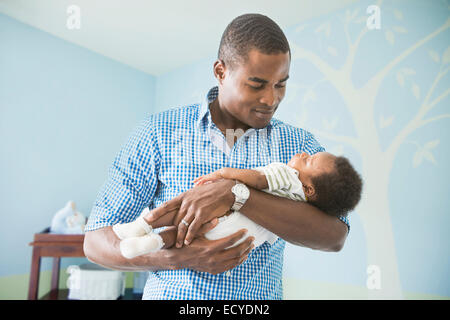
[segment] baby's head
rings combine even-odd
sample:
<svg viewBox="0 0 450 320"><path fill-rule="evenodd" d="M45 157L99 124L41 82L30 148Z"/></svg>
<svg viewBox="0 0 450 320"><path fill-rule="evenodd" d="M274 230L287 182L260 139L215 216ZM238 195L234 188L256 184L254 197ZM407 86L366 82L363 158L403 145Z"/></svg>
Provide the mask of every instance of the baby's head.
<svg viewBox="0 0 450 320"><path fill-rule="evenodd" d="M336 216L345 216L356 207L361 197L362 187L362 180L360 176L345 157L338 157L326 152L320 152L311 156L306 153L297 154L289 161L288 165L299 172L299 178L302 183L308 202L329 214Z"/></svg>

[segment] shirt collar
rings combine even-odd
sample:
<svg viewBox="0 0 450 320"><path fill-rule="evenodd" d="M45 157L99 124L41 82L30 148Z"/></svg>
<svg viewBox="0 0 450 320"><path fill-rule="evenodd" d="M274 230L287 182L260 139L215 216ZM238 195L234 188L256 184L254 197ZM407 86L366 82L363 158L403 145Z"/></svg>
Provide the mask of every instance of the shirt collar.
<svg viewBox="0 0 450 320"><path fill-rule="evenodd" d="M202 124L202 122L205 117L206 116L208 120L208 123L211 122L211 115L209 109L209 104L215 100L217 98L218 94L218 86L215 86L209 90L207 94L203 100L200 106L199 112L199 116L197 122L197 127L199 128Z"/></svg>
<svg viewBox="0 0 450 320"><path fill-rule="evenodd" d="M200 106L199 112L199 116L197 122L197 128L200 128L202 124L205 117L207 117L207 122L206 124L207 126L212 122L211 115L209 108L210 103L212 103L218 96L219 90L218 86L213 86L208 92L202 102ZM271 128L275 126L277 121L273 118L272 118L269 124L264 128L258 129L253 129L256 131L262 130L266 128L270 130Z"/></svg>

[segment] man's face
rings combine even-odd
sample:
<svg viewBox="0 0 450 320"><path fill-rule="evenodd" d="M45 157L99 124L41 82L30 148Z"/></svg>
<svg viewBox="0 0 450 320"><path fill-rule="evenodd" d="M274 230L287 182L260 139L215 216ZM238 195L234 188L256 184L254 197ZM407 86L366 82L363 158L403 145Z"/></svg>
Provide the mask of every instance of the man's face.
<svg viewBox="0 0 450 320"><path fill-rule="evenodd" d="M289 72L290 62L289 53L283 53L267 55L255 50L251 50L248 54L248 59L231 70L225 66L222 80L219 84L220 104L222 108L232 116L242 123L253 128L263 128L268 125L278 106L284 97L286 88L286 82L289 76Z"/></svg>

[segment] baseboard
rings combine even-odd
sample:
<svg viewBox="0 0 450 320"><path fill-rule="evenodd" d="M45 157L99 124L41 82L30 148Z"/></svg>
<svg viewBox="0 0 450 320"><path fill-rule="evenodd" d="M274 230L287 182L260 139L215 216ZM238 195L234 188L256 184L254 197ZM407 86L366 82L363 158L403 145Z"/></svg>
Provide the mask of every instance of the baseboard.
<svg viewBox="0 0 450 320"><path fill-rule="evenodd" d="M29 278L29 274L24 274L22 275L15 275L0 277L0 300L23 300L27 299L28 294ZM51 271L42 271L40 274L38 296L39 298L43 296L50 290L51 276ZM63 289L67 289L67 281L69 274L65 271L68 269L61 269L60 271L59 288ZM133 288L133 272L126 272L126 288Z"/></svg>
<svg viewBox="0 0 450 320"><path fill-rule="evenodd" d="M367 300L369 295L368 288L361 286L321 282L292 278L283 278L283 299L286 300ZM403 292L404 300L450 300L450 297L441 296L423 293Z"/></svg>
<svg viewBox="0 0 450 320"><path fill-rule="evenodd" d="M352 285L321 282L291 278L283 278L284 294L283 299L288 300L362 300L368 299L368 289L364 287ZM0 300L27 300L29 280L29 274L13 275L0 277ZM450 297L421 293L404 292L405 299L412 300L450 300ZM39 289L38 296L41 297L47 293L50 289L51 275L51 271L42 271L40 275ZM62 268L60 274L59 287L63 289L67 288L67 281L69 274ZM133 288L133 272L126 272L126 288Z"/></svg>

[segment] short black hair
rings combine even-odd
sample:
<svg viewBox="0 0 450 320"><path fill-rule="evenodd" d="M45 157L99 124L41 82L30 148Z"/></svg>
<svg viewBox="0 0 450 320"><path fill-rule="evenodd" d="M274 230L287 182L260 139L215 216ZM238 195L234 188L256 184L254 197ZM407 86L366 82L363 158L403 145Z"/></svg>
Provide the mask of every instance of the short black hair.
<svg viewBox="0 0 450 320"><path fill-rule="evenodd" d="M289 58L291 54L289 44L285 35L279 26L270 18L261 14L244 14L233 19L226 28L222 36L218 53L218 59L223 61L225 66L233 70L237 65L247 61L249 50L256 49L263 54L273 54L289 52Z"/></svg>
<svg viewBox="0 0 450 320"><path fill-rule="evenodd" d="M315 195L312 199L308 199L310 203L328 214L335 216L341 216L346 217L350 211L354 209L360 200L361 196L363 183L362 179L356 170L352 166L347 158L341 156L335 158L333 171L312 177L311 180L312 184L315 189Z"/></svg>

